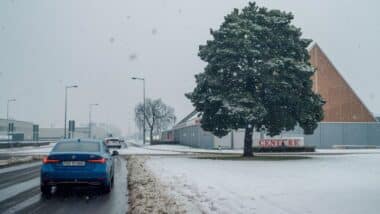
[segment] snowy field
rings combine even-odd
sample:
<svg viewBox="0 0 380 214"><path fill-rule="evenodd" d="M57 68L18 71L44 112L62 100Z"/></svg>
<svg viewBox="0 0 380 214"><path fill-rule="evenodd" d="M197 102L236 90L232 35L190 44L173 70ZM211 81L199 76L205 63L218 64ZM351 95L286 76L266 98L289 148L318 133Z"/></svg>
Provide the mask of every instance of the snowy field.
<svg viewBox="0 0 380 214"><path fill-rule="evenodd" d="M380 154L358 154L356 155L343 155L315 156L309 159L277 161L253 161L196 159L181 157L151 157L147 164L148 168L168 187L171 194L183 203L194 213L272 213L276 214L287 213L297 214L314 213L357 213L376 214L380 212Z"/></svg>
<svg viewBox="0 0 380 214"><path fill-rule="evenodd" d="M223 149L219 150L211 149L205 149L195 148L183 145L146 145L140 148L147 150L158 151L162 151L188 153L201 153L224 154L243 154L243 149L237 149L233 150L229 149ZM323 155L346 154L380 154L380 149L335 149L316 149L316 151L312 153L308 152L302 152L280 153L260 153L259 155L268 155L278 154L282 155L286 154L293 155Z"/></svg>
<svg viewBox="0 0 380 214"><path fill-rule="evenodd" d="M173 151L155 150L150 150L145 148L133 146L128 146L127 148L117 149L118 150L120 155L172 155L181 154L181 153Z"/></svg>
<svg viewBox="0 0 380 214"><path fill-rule="evenodd" d="M214 150L195 148L190 147L182 145L143 145L135 146L135 144L128 144L128 147L123 147L122 149L118 149L120 155L176 155L181 154L202 153L225 154L242 154L244 150L232 150L226 149L218 150ZM20 147L14 148L0 149L0 154L17 155L47 155L51 150L54 147L55 143L46 146L36 147ZM340 154L380 154L380 149L317 149L315 153L290 153L290 155L299 155L305 154L309 155ZM281 155L285 155L282 152ZM262 155L267 155L265 154L259 154Z"/></svg>

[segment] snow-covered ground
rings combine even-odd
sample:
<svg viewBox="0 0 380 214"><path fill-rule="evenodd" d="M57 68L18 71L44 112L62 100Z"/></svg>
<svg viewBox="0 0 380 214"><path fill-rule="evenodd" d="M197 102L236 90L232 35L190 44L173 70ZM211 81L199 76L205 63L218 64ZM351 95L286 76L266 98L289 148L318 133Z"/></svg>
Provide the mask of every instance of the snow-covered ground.
<svg viewBox="0 0 380 214"><path fill-rule="evenodd" d="M187 153L220 153L237 154L241 154L243 153L242 150L215 150L209 149L193 148L188 146L180 145L148 145L143 148L150 150L163 151L173 151Z"/></svg>
<svg viewBox="0 0 380 214"><path fill-rule="evenodd" d="M227 149L217 150L194 148L188 146L180 145L144 145L136 143L129 143L128 147L118 150L121 155L130 155L134 154L139 155L170 155L181 154L202 153L225 154L242 154L244 150L231 150ZM50 145L38 147L20 147L14 148L0 149L0 154L17 155L47 155L51 150L54 147L55 143L51 143ZM291 154L300 155L304 154L311 155L336 154L369 154L376 153L380 154L380 149L319 149L314 153L289 153ZM281 155L285 155L282 152ZM265 155L264 153L259 155Z"/></svg>
<svg viewBox="0 0 380 214"><path fill-rule="evenodd" d="M179 152L171 151L151 150L141 147L131 146L131 145L126 148L118 149L118 151L120 155L169 155L180 154Z"/></svg>
<svg viewBox="0 0 380 214"><path fill-rule="evenodd" d="M243 154L243 150L238 149L234 150L226 149L217 150L205 149L195 148L187 146L181 145L147 145L142 147L145 149L150 150L163 151L167 151L187 153L204 153L227 154ZM304 153L305 152L293 153L287 153L290 154L294 154L298 155L300 154L313 155L336 154L380 154L380 149L316 149L316 152L312 153L308 152ZM283 155L285 153L279 153ZM270 154L271 155L274 153Z"/></svg>
<svg viewBox="0 0 380 214"><path fill-rule="evenodd" d="M203 212L208 213L274 213L278 214L285 213L299 214L310 213L355 213L378 214L380 209L380 166L380 154L358 154L356 155L343 155L315 156L309 159L277 161L252 161L195 159L182 157L152 157L147 162L147 166L169 189L175 198L188 205L188 209L195 213Z"/></svg>
<svg viewBox="0 0 380 214"><path fill-rule="evenodd" d="M15 155L45 155L49 153L53 147L54 147L55 143L51 143L51 144L45 146L35 147L16 147L12 148L0 149L0 154Z"/></svg>

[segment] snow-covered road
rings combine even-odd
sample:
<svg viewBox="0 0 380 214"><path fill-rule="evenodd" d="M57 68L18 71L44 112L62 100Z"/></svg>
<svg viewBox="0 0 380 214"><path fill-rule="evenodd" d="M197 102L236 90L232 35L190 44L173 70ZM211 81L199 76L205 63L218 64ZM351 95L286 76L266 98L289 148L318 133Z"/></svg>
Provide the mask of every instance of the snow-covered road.
<svg viewBox="0 0 380 214"><path fill-rule="evenodd" d="M182 157L152 157L147 163L148 168L168 187L173 195L187 205L192 212L221 213L274 213L278 214L285 213L299 214L310 213L379 213L380 207L380 166L380 154L358 154L357 155L319 156L307 159L279 161L245 161L197 159Z"/></svg>

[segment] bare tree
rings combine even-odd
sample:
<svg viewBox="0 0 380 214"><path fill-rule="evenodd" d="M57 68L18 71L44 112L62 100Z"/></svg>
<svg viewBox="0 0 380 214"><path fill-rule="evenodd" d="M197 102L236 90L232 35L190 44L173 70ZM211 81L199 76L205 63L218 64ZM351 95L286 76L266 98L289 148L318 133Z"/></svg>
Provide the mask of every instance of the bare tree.
<svg viewBox="0 0 380 214"><path fill-rule="evenodd" d="M167 129L171 126L175 124L176 118L174 112L174 108L167 105L160 99L154 100L148 98L146 99L145 116L145 120L146 124L149 129L150 133L150 139L152 142L154 134L158 134L163 131ZM138 103L135 108L135 121L137 126L140 130L143 129L144 111L144 103Z"/></svg>

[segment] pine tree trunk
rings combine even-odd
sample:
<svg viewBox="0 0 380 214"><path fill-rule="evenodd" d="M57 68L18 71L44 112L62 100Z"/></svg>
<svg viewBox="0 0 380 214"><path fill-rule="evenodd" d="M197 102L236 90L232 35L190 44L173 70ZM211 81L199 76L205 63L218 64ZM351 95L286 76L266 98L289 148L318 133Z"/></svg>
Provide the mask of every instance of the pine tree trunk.
<svg viewBox="0 0 380 214"><path fill-rule="evenodd" d="M244 146L244 151L243 156L246 157L253 157L253 151L252 146L253 142L252 137L253 139L253 126L251 127L247 127L245 131Z"/></svg>

